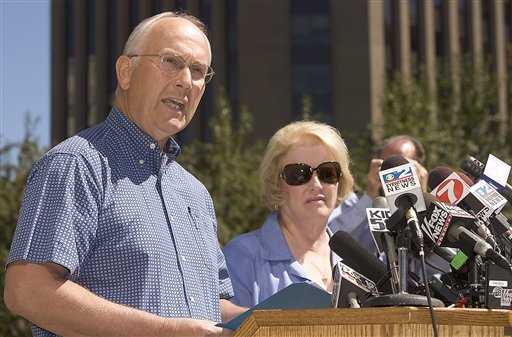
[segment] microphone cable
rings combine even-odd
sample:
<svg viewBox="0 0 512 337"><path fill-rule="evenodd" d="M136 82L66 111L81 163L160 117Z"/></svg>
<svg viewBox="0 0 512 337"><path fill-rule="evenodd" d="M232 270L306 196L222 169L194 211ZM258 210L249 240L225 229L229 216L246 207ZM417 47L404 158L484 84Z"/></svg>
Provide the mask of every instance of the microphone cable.
<svg viewBox="0 0 512 337"><path fill-rule="evenodd" d="M428 305L432 323L433 331L433 336L435 337L439 337L437 326L437 322L435 317L433 308L431 300L431 296L427 277L426 270L425 256L424 252L423 247L420 247L419 256L420 256L422 273L423 274L423 278Z"/></svg>

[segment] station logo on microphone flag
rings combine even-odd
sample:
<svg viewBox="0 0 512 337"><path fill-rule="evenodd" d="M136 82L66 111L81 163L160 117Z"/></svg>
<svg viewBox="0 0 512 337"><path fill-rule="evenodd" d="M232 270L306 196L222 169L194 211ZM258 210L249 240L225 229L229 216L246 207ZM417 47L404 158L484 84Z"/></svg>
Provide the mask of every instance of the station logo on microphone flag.
<svg viewBox="0 0 512 337"><path fill-rule="evenodd" d="M383 170L379 172L379 176L386 199L387 199L390 211L393 213L397 210L397 206L395 202L399 197L407 194L410 195L414 195L415 202L414 206L417 213L426 210L423 198L423 194L420 182L415 169L411 163L407 163L402 165Z"/></svg>
<svg viewBox="0 0 512 337"><path fill-rule="evenodd" d="M430 193L438 200L445 203L452 204L456 204L466 196L470 192L470 187L457 173L453 172L434 189Z"/></svg>

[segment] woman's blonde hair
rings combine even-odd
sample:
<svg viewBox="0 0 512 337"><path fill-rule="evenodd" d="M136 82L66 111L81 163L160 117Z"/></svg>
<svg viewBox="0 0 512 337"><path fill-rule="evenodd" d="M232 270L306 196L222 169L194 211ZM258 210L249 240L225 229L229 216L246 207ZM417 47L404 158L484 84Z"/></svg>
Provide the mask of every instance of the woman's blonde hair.
<svg viewBox="0 0 512 337"><path fill-rule="evenodd" d="M342 174L338 186L337 206L353 189L354 181L349 169L349 156L347 147L338 130L335 128L326 124L314 121L298 121L289 124L277 131L272 137L267 145L259 170L260 185L263 201L269 209L274 210L281 204L282 200L280 189L281 160L292 147L300 144L316 142L326 147L329 153L333 155L335 161L339 162Z"/></svg>

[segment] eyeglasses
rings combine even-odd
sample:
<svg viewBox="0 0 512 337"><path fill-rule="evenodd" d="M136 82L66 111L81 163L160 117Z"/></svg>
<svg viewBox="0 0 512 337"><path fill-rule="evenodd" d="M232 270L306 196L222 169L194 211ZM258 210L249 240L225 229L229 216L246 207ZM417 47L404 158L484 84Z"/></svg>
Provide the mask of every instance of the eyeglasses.
<svg viewBox="0 0 512 337"><path fill-rule="evenodd" d="M318 178L322 183L333 184L338 183L341 176L341 168L339 162L323 162L315 168L303 163L299 163L289 164L284 167L281 173L281 178L289 185L296 186L305 184L310 181L310 180L316 170Z"/></svg>
<svg viewBox="0 0 512 337"><path fill-rule="evenodd" d="M174 54L167 53L165 54L131 54L126 56L130 58L137 57L160 57L160 62L159 66L162 71L171 76L175 75L179 72L186 67L188 67L191 74L192 80L196 81L200 80L204 80L205 84L211 81L215 73L212 67L208 66L208 65L195 62L188 63L182 56Z"/></svg>

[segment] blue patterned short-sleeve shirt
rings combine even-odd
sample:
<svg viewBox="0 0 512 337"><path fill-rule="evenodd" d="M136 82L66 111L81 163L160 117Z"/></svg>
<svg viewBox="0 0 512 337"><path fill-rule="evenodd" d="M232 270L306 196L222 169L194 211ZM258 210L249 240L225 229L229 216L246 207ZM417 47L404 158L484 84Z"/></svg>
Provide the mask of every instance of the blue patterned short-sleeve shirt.
<svg viewBox="0 0 512 337"><path fill-rule="evenodd" d="M28 178L25 195L7 263L19 260L35 263L55 262L69 270L69 279L106 299L165 317L186 317L220 321L219 298L231 298L233 293L223 254L218 244L215 214L211 197L203 185L176 162L180 148L171 138L163 152L154 140L114 108L106 120L97 126L83 131L56 146L48 152L34 165ZM34 327L34 336L54 336L50 332Z"/></svg>

